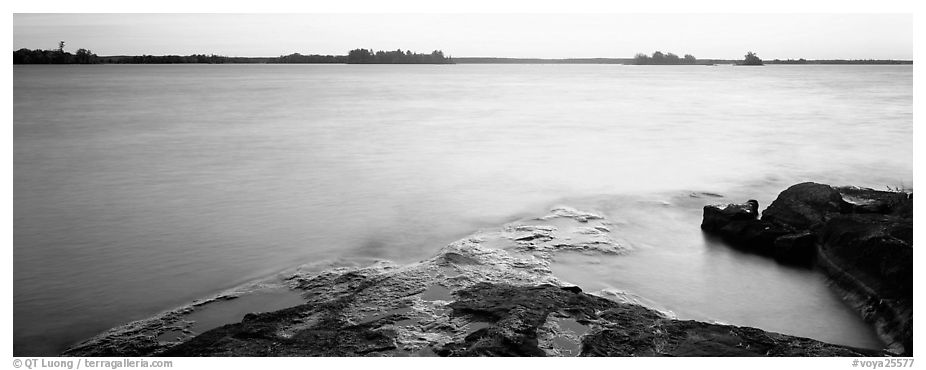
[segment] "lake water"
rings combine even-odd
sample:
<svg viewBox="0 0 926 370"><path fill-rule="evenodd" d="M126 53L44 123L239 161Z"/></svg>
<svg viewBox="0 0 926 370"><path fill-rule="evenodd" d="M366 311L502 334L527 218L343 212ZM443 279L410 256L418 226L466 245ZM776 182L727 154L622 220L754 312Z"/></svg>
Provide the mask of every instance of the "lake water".
<svg viewBox="0 0 926 370"><path fill-rule="evenodd" d="M589 290L615 289L639 295L683 317L745 325L864 347L881 346L870 330L829 291L820 273L787 267L707 241L698 229L703 204L756 198L763 208L787 186L804 180L880 188L912 185L912 66L782 66L746 67L579 65L96 65L90 66L14 66L14 355L57 354L68 345L102 331L301 264L325 265L386 259L404 263L422 259L461 236L565 204L603 212L618 223L614 234L635 248L629 256L593 258L567 254L557 257L554 273ZM715 192L725 198L691 197L691 192Z"/></svg>

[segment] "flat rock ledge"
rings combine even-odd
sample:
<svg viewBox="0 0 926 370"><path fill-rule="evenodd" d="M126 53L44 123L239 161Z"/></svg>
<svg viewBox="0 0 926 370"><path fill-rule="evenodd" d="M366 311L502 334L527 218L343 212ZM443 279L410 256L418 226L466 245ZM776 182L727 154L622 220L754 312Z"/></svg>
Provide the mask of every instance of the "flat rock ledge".
<svg viewBox="0 0 926 370"><path fill-rule="evenodd" d="M556 253L620 254L632 252L610 236L613 225L600 215L559 206L545 216L506 225L499 229L479 232L445 247L430 259L403 266L383 261L362 268L337 268L318 273L296 273L286 279L292 288L302 291L306 303L279 311L247 314L242 321L171 341L158 340L162 333L183 320L176 312L113 329L70 348L63 355L76 356L882 356L890 353L829 344L810 339L767 332L759 329L681 320L613 294L610 299L587 292L552 275L550 265Z"/></svg>
<svg viewBox="0 0 926 370"><path fill-rule="evenodd" d="M701 228L707 233L718 236L734 247L775 258L779 262L818 268L826 274L837 291L865 320L873 325L880 336L894 353L912 356L913 300L913 206L912 193L897 191L883 191L854 187L832 187L828 185L808 182L792 186L780 193L759 218L758 203L754 199L742 204L705 205Z"/></svg>

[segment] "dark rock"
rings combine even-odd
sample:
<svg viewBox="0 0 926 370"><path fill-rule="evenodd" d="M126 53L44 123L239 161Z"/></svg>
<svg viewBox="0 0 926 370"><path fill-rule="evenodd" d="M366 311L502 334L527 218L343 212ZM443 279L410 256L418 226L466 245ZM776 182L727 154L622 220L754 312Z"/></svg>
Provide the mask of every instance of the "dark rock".
<svg viewBox="0 0 926 370"><path fill-rule="evenodd" d="M758 220L758 202L754 199L741 204L709 205L704 207L703 220L701 226L702 230L721 237L725 241L733 246L748 251L768 255L774 254L774 244L776 239L792 232L792 229L767 222Z"/></svg>
<svg viewBox="0 0 926 370"><path fill-rule="evenodd" d="M629 328L619 327L607 328L586 338L583 342L583 356L611 356L734 357L774 356L779 357L834 356L854 356L858 355L873 356L884 354L882 352L835 346L810 339L802 338L767 332L754 328L709 324L695 321L671 320L659 320L649 327L634 326Z"/></svg>
<svg viewBox="0 0 926 370"><path fill-rule="evenodd" d="M826 215L830 213L837 213L850 211L853 207L842 199L842 195L835 189L827 185L808 182L792 186L780 193L777 199L771 203L767 209L762 212L762 220L780 225L800 229L811 229L825 221Z"/></svg>
<svg viewBox="0 0 926 370"><path fill-rule="evenodd" d="M846 201L853 205L853 213L870 213L887 214L905 218L912 218L912 193L908 193L897 191L880 191L867 188L851 187L839 187L835 189L838 190Z"/></svg>
<svg viewBox="0 0 926 370"><path fill-rule="evenodd" d="M562 287L561 289L575 293L581 293L582 291L582 289L580 287L576 286L568 286L566 287Z"/></svg>
<svg viewBox="0 0 926 370"><path fill-rule="evenodd" d="M817 238L815 234L808 232L801 232L803 233L784 235L774 240L774 256L776 260L787 263L809 265L813 262L817 252L816 248Z"/></svg>
<svg viewBox="0 0 926 370"><path fill-rule="evenodd" d="M896 353L912 355L913 228L912 219L912 194L901 192L890 192L854 187L833 188L827 185L812 183L801 183L788 188L763 212L760 220L749 219L744 211L723 213L718 207L706 206L703 230L719 236L735 247L772 255L780 262L796 264L809 264L814 261L833 282L834 286L865 320L873 324L880 335ZM741 219L733 220L718 215L736 214Z"/></svg>
<svg viewBox="0 0 926 370"><path fill-rule="evenodd" d="M810 339L765 332L758 329L671 319L641 306L616 302L582 293L571 294L551 286L518 287L502 284L482 283L457 293L459 299L450 305L454 315L473 317L492 324L473 333L460 342L449 343L436 353L446 356L543 356L544 352L538 346L538 334L546 322L555 316L566 317L591 326L592 330L582 339L580 356L858 356L881 355L881 351L870 351L828 344Z"/></svg>
<svg viewBox="0 0 926 370"><path fill-rule="evenodd" d="M912 238L912 219L888 215L866 214L852 214L835 217L821 229L822 243L819 253L823 261L821 265L828 274L867 321L874 323L878 332L894 348L906 355L912 355L913 255Z"/></svg>
<svg viewBox="0 0 926 370"><path fill-rule="evenodd" d="M778 238L793 233L792 229L787 228L771 223L760 220L754 220L750 221L736 221L728 224L715 233L721 236L725 241L738 248L755 253L766 255L774 255L774 250L775 242Z"/></svg>
<svg viewBox="0 0 926 370"><path fill-rule="evenodd" d="M758 218L758 202L755 200L750 200L742 204L714 205L709 205L704 207L703 222L702 220L701 228L706 231L715 231L720 229L730 223L736 221L750 221Z"/></svg>
<svg viewBox="0 0 926 370"><path fill-rule="evenodd" d="M841 265L855 270L860 280L877 291L886 298L897 298L912 299L913 248L910 239L906 239L912 232L912 219L903 219L891 216L854 214L835 217L821 229L822 245L821 252L838 260Z"/></svg>

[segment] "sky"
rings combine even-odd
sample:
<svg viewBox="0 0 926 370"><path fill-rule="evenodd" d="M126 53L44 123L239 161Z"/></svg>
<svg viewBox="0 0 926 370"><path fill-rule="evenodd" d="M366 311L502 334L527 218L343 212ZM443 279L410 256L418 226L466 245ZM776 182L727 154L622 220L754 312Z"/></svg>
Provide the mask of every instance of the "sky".
<svg viewBox="0 0 926 370"><path fill-rule="evenodd" d="M13 14L13 48L56 49L59 41L65 41L67 52L85 48L99 55L119 55L214 54L232 56L275 56L294 53L311 54L345 54L355 48L427 52L438 50L455 57L492 56L497 57L566 58L599 57L621 58L657 51L691 54L698 58L739 59L748 51L755 51L762 59L913 59L913 16L909 14L784 14L780 13L750 14L484 14L262 14L20 14Z"/></svg>

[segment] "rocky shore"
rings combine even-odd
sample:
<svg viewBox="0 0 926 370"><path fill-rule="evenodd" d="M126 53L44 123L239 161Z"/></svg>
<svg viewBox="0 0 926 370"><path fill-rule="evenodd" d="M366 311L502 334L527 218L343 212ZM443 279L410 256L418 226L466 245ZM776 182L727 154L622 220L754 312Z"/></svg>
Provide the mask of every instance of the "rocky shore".
<svg viewBox="0 0 926 370"><path fill-rule="evenodd" d="M882 191L852 187L837 187L809 182L795 185L785 190L759 215L757 202L753 200L738 204L704 206L702 229L711 234L716 235L735 247L772 257L782 263L804 265L818 268L830 279L832 287L868 322L874 325L879 335L894 353L912 356L913 254L913 208L912 193L897 191Z"/></svg>
<svg viewBox="0 0 926 370"><path fill-rule="evenodd" d="M183 315L196 307L184 307L114 329L71 347L62 355L71 356L883 356L891 353L843 346L751 328L678 319L620 295L591 294L554 276L549 268L554 255L563 251L600 255L632 252L611 236L612 224L601 215L560 207L541 217L474 234L445 247L430 259L402 266L385 261L361 268L335 268L319 273L297 272L285 279L291 288L301 292L306 303L279 311L248 314L239 322L226 325L196 335ZM233 297L217 296L198 305Z"/></svg>

